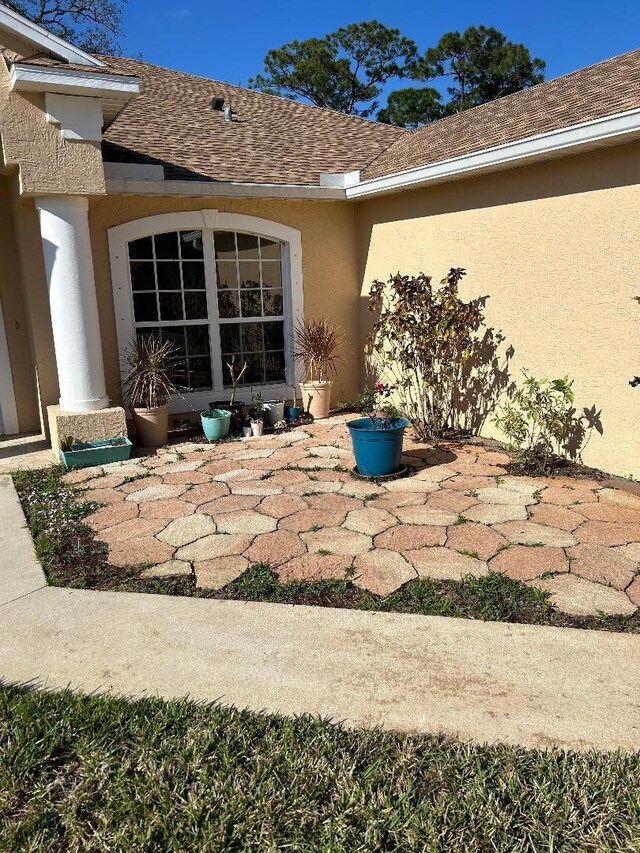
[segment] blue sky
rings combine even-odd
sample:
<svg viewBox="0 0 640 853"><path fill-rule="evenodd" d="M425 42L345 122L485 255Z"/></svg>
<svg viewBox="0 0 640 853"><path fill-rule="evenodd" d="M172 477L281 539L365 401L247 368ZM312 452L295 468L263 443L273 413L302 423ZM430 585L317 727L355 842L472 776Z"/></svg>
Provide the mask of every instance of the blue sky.
<svg viewBox="0 0 640 853"><path fill-rule="evenodd" d="M297 0L249 0L220 2L209 0L129 0L125 18L125 51L128 56L140 54L146 61L241 85L262 68L262 58L268 50L294 38L302 39L323 34L347 23L375 18L413 38L421 50L436 42L442 33L480 23L495 26L512 40L525 43L534 55L546 60L548 79L640 46L640 0L584 0L524 2L520 0L481 2L469 0L385 0ZM392 81L390 88L398 88L398 81Z"/></svg>

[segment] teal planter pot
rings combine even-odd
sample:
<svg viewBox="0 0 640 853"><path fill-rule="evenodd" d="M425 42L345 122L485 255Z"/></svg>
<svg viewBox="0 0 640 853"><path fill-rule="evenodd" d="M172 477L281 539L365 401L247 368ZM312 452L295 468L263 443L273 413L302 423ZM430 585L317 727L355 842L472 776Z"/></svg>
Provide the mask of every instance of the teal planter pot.
<svg viewBox="0 0 640 853"><path fill-rule="evenodd" d="M231 412L221 409L210 409L201 413L201 420L203 431L206 437L210 442L220 440L228 436L231 419Z"/></svg>
<svg viewBox="0 0 640 853"><path fill-rule="evenodd" d="M375 418L375 425L369 417L355 419L347 423L350 432L357 469L360 474L367 477L381 477L396 473L402 468L401 461L404 431L408 425L408 420L400 418L392 419L387 428L382 428L380 418Z"/></svg>
<svg viewBox="0 0 640 853"><path fill-rule="evenodd" d="M66 469L78 467L91 467L129 459L132 447L131 441L125 437L98 440L87 442L79 442L72 445L72 449L66 451L60 450L60 457Z"/></svg>
<svg viewBox="0 0 640 853"><path fill-rule="evenodd" d="M284 408L284 415L286 423L291 423L296 421L302 416L303 412L302 408L297 406L290 406L286 405Z"/></svg>

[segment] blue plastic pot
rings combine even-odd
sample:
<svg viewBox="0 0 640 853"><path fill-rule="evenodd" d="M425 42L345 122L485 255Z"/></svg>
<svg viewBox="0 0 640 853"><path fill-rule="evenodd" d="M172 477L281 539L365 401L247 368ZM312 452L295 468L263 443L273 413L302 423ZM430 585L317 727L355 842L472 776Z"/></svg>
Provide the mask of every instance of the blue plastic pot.
<svg viewBox="0 0 640 853"><path fill-rule="evenodd" d="M220 440L224 438L228 435L231 421L231 412L220 409L210 409L201 413L201 420L203 431L206 437L210 442Z"/></svg>
<svg viewBox="0 0 640 853"><path fill-rule="evenodd" d="M291 423L297 420L301 417L302 413L302 408L297 406L290 406L286 405L284 411L285 419L287 423Z"/></svg>
<svg viewBox="0 0 640 853"><path fill-rule="evenodd" d="M400 470L404 432L408 424L408 420L399 418L392 419L388 428L382 428L380 419L376 418L374 424L369 417L355 419L347 423L350 433L358 472L363 476L374 477L380 477L392 474Z"/></svg>

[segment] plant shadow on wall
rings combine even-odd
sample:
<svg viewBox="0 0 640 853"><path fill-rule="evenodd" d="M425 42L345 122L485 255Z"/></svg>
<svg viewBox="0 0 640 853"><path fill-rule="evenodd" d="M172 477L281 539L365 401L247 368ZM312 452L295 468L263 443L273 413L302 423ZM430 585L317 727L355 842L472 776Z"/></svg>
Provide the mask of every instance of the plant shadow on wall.
<svg viewBox="0 0 640 853"><path fill-rule="evenodd" d="M459 284L466 270L452 267L438 288L433 285L432 278L423 273L414 277L400 274L392 275L387 282L375 280L370 288L369 309L376 317L366 348L370 371L378 376L390 378L397 392L399 405L412 424L419 440L432 440L450 431L479 432L502 395L513 393L515 387L510 378L510 363L514 353L513 346L502 347L506 339L501 331L485 325L486 295L467 302L459 297Z"/></svg>

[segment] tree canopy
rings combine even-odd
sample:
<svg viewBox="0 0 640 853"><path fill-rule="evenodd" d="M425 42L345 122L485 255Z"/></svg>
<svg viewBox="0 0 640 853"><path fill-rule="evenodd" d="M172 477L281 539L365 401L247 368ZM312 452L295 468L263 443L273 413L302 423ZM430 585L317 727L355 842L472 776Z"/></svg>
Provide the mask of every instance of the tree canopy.
<svg viewBox="0 0 640 853"><path fill-rule="evenodd" d="M3 0L6 6L65 40L74 44L87 52L109 54L113 55L119 52L121 48L119 39L122 35L122 13L126 0Z"/></svg>
<svg viewBox="0 0 640 853"><path fill-rule="evenodd" d="M264 60L264 71L250 80L250 87L292 98L303 98L318 106L331 108L342 112L366 117L374 113L379 105L377 98L381 91L381 85L391 79L405 76L414 66L418 56L417 47L412 40L401 35L399 30L387 27L376 20L347 25L322 37L290 42L268 52Z"/></svg>
<svg viewBox="0 0 640 853"><path fill-rule="evenodd" d="M497 29L483 25L469 27L463 32L449 32L419 57L415 41L375 20L351 24L325 36L289 42L268 52L264 61L264 70L249 81L253 88L288 97L304 99L316 105L366 117L376 114L382 85L393 79L410 78L424 83L433 81L440 86L412 86L390 92L384 107L377 112L377 120L387 123L413 128L544 81L545 61L533 57L525 45L512 42Z"/></svg>

